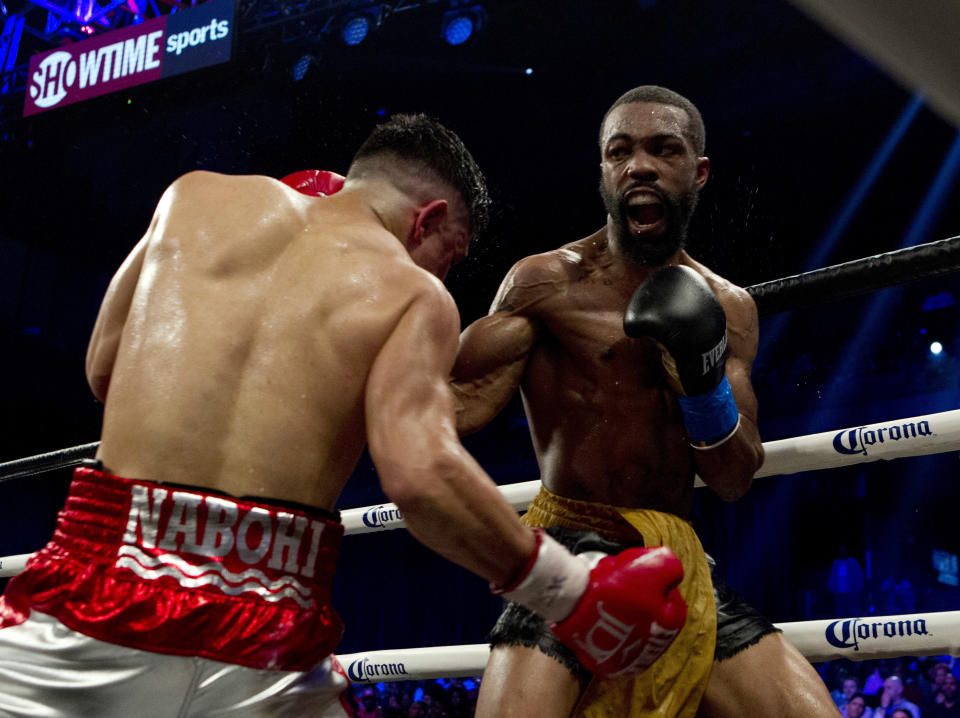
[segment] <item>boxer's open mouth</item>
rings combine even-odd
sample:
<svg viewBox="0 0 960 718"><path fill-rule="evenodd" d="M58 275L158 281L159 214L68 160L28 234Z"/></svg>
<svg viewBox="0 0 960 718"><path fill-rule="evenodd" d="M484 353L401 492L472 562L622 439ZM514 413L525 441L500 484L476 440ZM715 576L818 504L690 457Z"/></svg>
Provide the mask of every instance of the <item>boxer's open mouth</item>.
<svg viewBox="0 0 960 718"><path fill-rule="evenodd" d="M648 192L640 192L627 197L627 215L630 221L631 229L634 233L646 233L658 230L665 224L666 214L664 204L658 195Z"/></svg>

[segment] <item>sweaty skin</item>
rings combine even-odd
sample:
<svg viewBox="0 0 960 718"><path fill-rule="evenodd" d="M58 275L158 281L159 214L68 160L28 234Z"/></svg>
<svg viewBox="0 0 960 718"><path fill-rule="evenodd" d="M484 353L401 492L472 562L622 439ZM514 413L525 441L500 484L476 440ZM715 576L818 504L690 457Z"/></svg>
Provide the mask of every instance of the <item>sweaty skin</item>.
<svg viewBox="0 0 960 718"><path fill-rule="evenodd" d="M651 508L689 516L695 471L723 498L731 501L745 494L764 453L756 425L757 402L748 377L759 339L755 302L744 291L715 274L677 247L656 265L635 260L636 254L659 256L668 235L668 216L656 212L667 194L678 196L700 190L709 178L709 158L696 156L686 132L687 115L680 108L656 103L629 103L613 109L604 126L601 169L603 191L647 210L626 218L630 237L624 237L609 214L606 226L587 238L518 262L503 281L488 316L472 324L462 335L452 382L458 398L458 428L466 434L490 422L520 384L545 487L563 496L621 506ZM726 373L741 415L741 427L729 441L714 450L695 452L689 447L675 395L662 368L660 353L653 340L627 338L622 327L623 315L631 294L653 271L669 264L685 264L704 276L726 312L728 337Z"/></svg>
<svg viewBox="0 0 960 718"><path fill-rule="evenodd" d="M521 259L506 276L487 315L472 324L462 333L452 383L458 401L457 426L464 435L487 425L520 387L544 486L558 495L623 507L651 508L689 518L695 473L724 500L737 500L748 490L764 455L757 427L757 403L749 377L758 342L757 306L746 292L705 267L680 248L670 250L667 213L658 211L668 193L678 197L704 187L709 173L709 158L695 156L685 111L671 105L644 102L619 105L608 114L601 140L602 191L627 203L627 237L609 213L606 226L590 236L555 250ZM635 289L655 270L674 263L691 267L705 278L726 312L728 347L725 371L740 413L740 428L726 443L700 452L690 448L676 396L653 340L627 338L622 325L624 310ZM757 644L714 666L698 715L737 718L835 716L837 711L816 671L780 633L765 635ZM540 718L571 716L583 687L562 664L533 647L499 646L491 652L478 704L477 717L520 718L534 705ZM666 257L646 264L636 257Z"/></svg>
<svg viewBox="0 0 960 718"><path fill-rule="evenodd" d="M452 262L464 257L469 240L457 195L417 209L390 182L367 178L351 180L333 197L312 199L266 177L231 177L196 171L179 179L163 195L147 233L113 279L96 322L87 357L87 377L96 396L105 402L102 440L98 455L108 473L215 489L234 495L286 500L332 510L367 441L385 492L407 516L411 532L427 545L492 582L505 583L518 573L533 550L534 539L482 470L460 445L454 426L454 401L446 380L456 352L460 317L441 280Z"/></svg>
<svg viewBox="0 0 960 718"><path fill-rule="evenodd" d="M460 404L458 427L466 433L485 425L508 400L519 382L545 487L562 496L620 506L651 508L689 517L695 469L726 499L736 499L748 488L751 474L738 469L762 452L756 429L756 401L749 383L749 369L756 350L757 322L755 307L745 292L706 269L681 250L675 260L700 272L718 295L727 315L729 351L726 370L741 414L741 429L730 442L710 452L695 452L690 448L675 395L663 370L660 351L652 340L626 338L622 326L623 313L634 290L651 269L641 267L628 275L616 271L604 229L593 235L550 252L524 259L506 276L489 316L471 325L461 337L461 348L454 370L454 385ZM721 462L705 455L714 453L727 455ZM709 471L719 463L726 471Z"/></svg>

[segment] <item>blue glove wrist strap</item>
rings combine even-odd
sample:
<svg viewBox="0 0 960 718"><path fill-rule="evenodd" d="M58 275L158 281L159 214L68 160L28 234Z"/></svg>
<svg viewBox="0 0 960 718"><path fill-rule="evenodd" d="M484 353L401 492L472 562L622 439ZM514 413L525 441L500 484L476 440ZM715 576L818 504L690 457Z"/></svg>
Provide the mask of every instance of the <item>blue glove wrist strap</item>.
<svg viewBox="0 0 960 718"><path fill-rule="evenodd" d="M728 380L725 376L714 389L704 394L678 397L688 435L695 447L707 448L711 445L718 444L730 436L739 424L739 412Z"/></svg>

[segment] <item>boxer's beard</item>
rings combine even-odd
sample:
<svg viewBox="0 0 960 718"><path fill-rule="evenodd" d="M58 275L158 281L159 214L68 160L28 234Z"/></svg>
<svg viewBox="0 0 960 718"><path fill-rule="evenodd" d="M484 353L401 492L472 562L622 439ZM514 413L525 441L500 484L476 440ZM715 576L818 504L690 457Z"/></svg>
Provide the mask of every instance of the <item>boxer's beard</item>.
<svg viewBox="0 0 960 718"><path fill-rule="evenodd" d="M633 184L626 188L620 196L616 197L609 192L601 180L599 190L606 210L612 219L620 246L629 257L640 264L659 267L685 245L688 227L698 200L698 191L694 188L685 193L679 195L668 192L653 182L645 182ZM642 186L649 187L659 193L663 200L666 224L666 228L661 235L638 237L631 233L628 216L628 205L623 194Z"/></svg>

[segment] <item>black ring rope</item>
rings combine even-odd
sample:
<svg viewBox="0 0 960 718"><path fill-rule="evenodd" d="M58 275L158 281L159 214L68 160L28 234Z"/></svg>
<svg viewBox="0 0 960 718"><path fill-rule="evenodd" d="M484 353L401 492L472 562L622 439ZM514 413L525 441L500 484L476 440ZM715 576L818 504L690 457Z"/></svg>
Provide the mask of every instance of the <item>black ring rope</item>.
<svg viewBox="0 0 960 718"><path fill-rule="evenodd" d="M905 282L946 274L960 270L960 236L893 251L747 287L746 291L756 300L759 315L768 315L788 310L815 306L866 293Z"/></svg>
<svg viewBox="0 0 960 718"><path fill-rule="evenodd" d="M91 443L15 460L0 464L0 482L64 468L70 468L81 464L83 460L94 457L100 442Z"/></svg>
<svg viewBox="0 0 960 718"><path fill-rule="evenodd" d="M960 271L960 236L880 254L750 286L745 289L756 301L760 315L768 315L792 309L811 307L843 299L914 280ZM78 465L84 460L95 455L100 442L94 442L0 464L0 482Z"/></svg>

